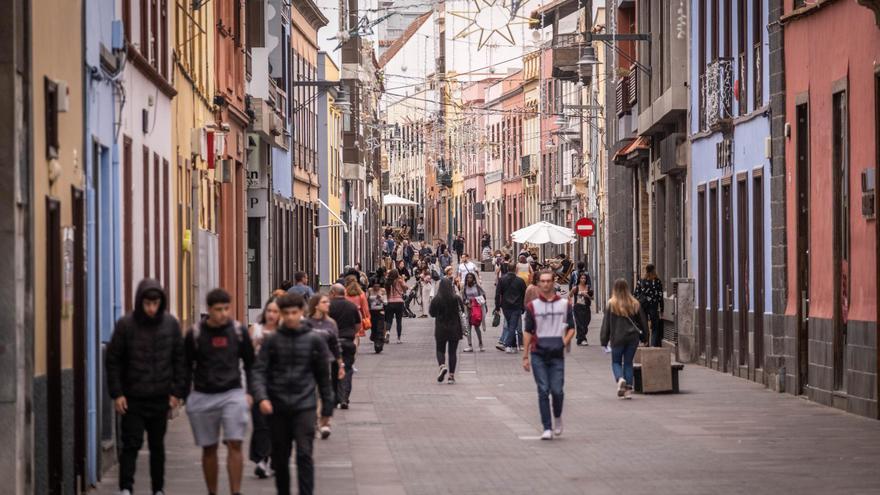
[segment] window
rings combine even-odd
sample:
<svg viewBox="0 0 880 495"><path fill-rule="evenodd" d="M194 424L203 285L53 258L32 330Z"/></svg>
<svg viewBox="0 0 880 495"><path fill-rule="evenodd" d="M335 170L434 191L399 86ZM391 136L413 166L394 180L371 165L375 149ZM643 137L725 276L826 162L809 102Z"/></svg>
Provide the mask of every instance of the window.
<svg viewBox="0 0 880 495"><path fill-rule="evenodd" d="M143 261L143 277L151 277L150 264L150 251L149 234L150 206L149 189L150 177L149 173L150 167L150 149L144 146L143 151L142 174L142 194L141 198L142 202L141 208L143 233L141 241L144 250L142 259Z"/></svg>
<svg viewBox="0 0 880 495"><path fill-rule="evenodd" d="M720 38L719 29L720 25L719 14L719 6L720 8L719 0L711 0L711 13L712 19L711 23L712 29L712 38L711 43L712 53L711 60L714 61L718 59L720 54L719 46Z"/></svg>
<svg viewBox="0 0 880 495"><path fill-rule="evenodd" d="M159 60L158 53L159 48L158 44L159 38L158 28L159 14L158 0L151 0L150 19L150 25L148 42L149 52L146 52L147 48L146 45L144 54L146 55L151 65L158 69Z"/></svg>
<svg viewBox="0 0 880 495"><path fill-rule="evenodd" d="M148 2L151 0L139 0L140 14L139 18L140 20L140 40L139 51L144 57L148 57L150 40L149 25L149 15Z"/></svg>
<svg viewBox="0 0 880 495"><path fill-rule="evenodd" d="M747 113L748 105L747 93L748 67L748 52L747 47L748 21L747 4L748 0L738 0L738 21L737 25L738 49L738 66L739 74L737 78L739 82L738 106L740 115Z"/></svg>
<svg viewBox="0 0 880 495"><path fill-rule="evenodd" d="M47 159L54 159L58 157L60 148L58 126L58 115L59 89L57 83L45 76L44 81L45 128L46 152Z"/></svg>
<svg viewBox="0 0 880 495"><path fill-rule="evenodd" d="M752 0L753 40L753 56L752 60L753 70L753 83L754 105L755 111L763 105L763 33L764 29L763 6L762 0Z"/></svg>
<svg viewBox="0 0 880 495"><path fill-rule="evenodd" d="M126 44L131 41L131 0L122 0L122 19Z"/></svg>
<svg viewBox="0 0 880 495"><path fill-rule="evenodd" d="M159 69L160 73L164 78L168 79L168 29L167 0L161 0L161 26L160 55L158 58L160 65Z"/></svg>

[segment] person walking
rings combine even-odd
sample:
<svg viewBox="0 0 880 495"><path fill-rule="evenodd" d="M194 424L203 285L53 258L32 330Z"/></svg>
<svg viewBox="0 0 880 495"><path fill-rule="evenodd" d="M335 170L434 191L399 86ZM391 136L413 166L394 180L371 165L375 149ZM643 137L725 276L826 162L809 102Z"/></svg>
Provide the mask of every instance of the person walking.
<svg viewBox="0 0 880 495"><path fill-rule="evenodd" d="M296 443L297 482L299 495L311 495L314 491L314 463L312 457L316 423L317 396L321 395L321 422L328 424L333 413L334 401L327 364L328 348L323 338L316 332L311 331L309 322L303 320L305 302L299 294L281 296L276 302L281 314L281 324L278 330L263 342L253 373L253 390L255 399L262 413L268 417L272 436L272 466L275 472L276 491L280 495L290 495L290 461L292 442Z"/></svg>
<svg viewBox="0 0 880 495"><path fill-rule="evenodd" d="M457 354L458 344L462 337L463 332L460 312L464 310L464 304L456 292L452 281L445 277L439 284L436 295L431 302L429 310L430 315L435 319L435 332L436 354L439 367L437 378L438 383L442 383L448 374L448 384L455 384L454 378L457 362ZM447 351L448 353L448 366L447 363Z"/></svg>
<svg viewBox="0 0 880 495"><path fill-rule="evenodd" d="M192 377L193 389L188 398L186 408L196 445L202 448L202 464L205 481L209 494L217 495L218 477L218 446L222 428L223 440L227 447L227 470L232 494L240 493L243 469L242 442L246 434L250 407L252 403L251 395L244 390L242 382L242 366L248 387L252 383L251 372L254 359L254 351L248 332L229 316L231 297L225 290L217 288L207 294L208 317L192 326L185 339L186 370Z"/></svg>
<svg viewBox="0 0 880 495"><path fill-rule="evenodd" d="M590 282L589 275L584 271L580 271L576 286L569 292L569 297L576 326L576 343L579 347L588 345L587 338L588 327L591 320L591 307L593 292Z"/></svg>
<svg viewBox="0 0 880 495"><path fill-rule="evenodd" d="M322 337L327 347L327 358L333 390L337 388L339 383L344 377L346 372L342 356L337 324L334 320L329 317L329 311L330 301L327 295L317 294L308 301L306 317L303 321L307 321L313 331ZM331 433L330 416L320 418L318 427L322 439L328 439Z"/></svg>
<svg viewBox="0 0 880 495"><path fill-rule="evenodd" d="M548 270L539 272L539 281L540 293L538 298L527 304L525 318L524 348L522 364L524 370L533 372L538 391L538 402L543 430L541 440L550 440L561 435L563 431L562 417L564 392L564 351L574 336L575 331L568 301L557 294L555 290L555 274ZM552 395L552 411L550 400ZM553 419L551 423L551 411Z"/></svg>
<svg viewBox="0 0 880 495"><path fill-rule="evenodd" d="M631 398L633 387L633 360L640 341L645 342L647 334L647 324L644 311L637 299L631 295L628 283L623 279L617 279L614 284L611 297L605 308L600 339L602 347L611 347L612 363L612 370L614 379L617 384L617 395L621 398Z"/></svg>
<svg viewBox="0 0 880 495"><path fill-rule="evenodd" d="M462 258L465 248L465 241L463 236L459 233L453 242L452 247L453 250L456 254L458 262L461 263Z"/></svg>
<svg viewBox="0 0 880 495"><path fill-rule="evenodd" d="M526 284L531 284L534 274L533 269L531 265L527 260L527 256L520 254L517 261L515 271L517 276L521 278Z"/></svg>
<svg viewBox="0 0 880 495"><path fill-rule="evenodd" d="M590 276L586 269L586 263L580 260L577 264L577 268L571 272L569 279L569 290L571 290L578 284L578 280L581 274L586 274L587 278L587 282L590 287L592 287L592 281Z"/></svg>
<svg viewBox="0 0 880 495"><path fill-rule="evenodd" d="M387 297L386 314L386 325L389 333L396 317L397 344L402 344L402 320L404 312L404 298L407 291L406 283L401 279L398 270L391 270L388 274L385 285Z"/></svg>
<svg viewBox="0 0 880 495"><path fill-rule="evenodd" d="M346 299L346 289L340 284L334 284L330 289L330 295L329 316L335 321L338 328L340 346L345 374L339 380L336 390L336 400L340 408L349 409L349 399L352 387L353 368L357 348L355 342L361 328L361 311L358 306Z"/></svg>
<svg viewBox="0 0 880 495"><path fill-rule="evenodd" d="M429 314L430 302L435 290L434 286L434 282L431 269L425 263L421 268L418 278L420 287L418 288L421 292L422 312L421 318L427 318Z"/></svg>
<svg viewBox="0 0 880 495"><path fill-rule="evenodd" d="M479 276L479 270L477 266L470 259L469 254L465 253L460 256L460 262L457 269L457 275L460 281L464 281L465 277L469 274L473 274L479 286L478 274Z"/></svg>
<svg viewBox="0 0 880 495"><path fill-rule="evenodd" d="M515 353L518 343L522 341L522 333L521 329L523 312L525 307L525 293L527 288L526 284L515 272L516 264L511 263L506 273L504 273L498 283L495 296L495 313L502 312L504 319L504 327L502 332L501 341L497 348L508 353Z"/></svg>
<svg viewBox="0 0 880 495"><path fill-rule="evenodd" d="M366 294L362 289L358 281L355 277L349 276L345 278L345 289L346 293L345 298L359 309L361 318L361 325L355 339L355 348L359 347L361 337L366 336L365 331L371 329L372 325L369 305Z"/></svg>
<svg viewBox="0 0 880 495"><path fill-rule="evenodd" d="M108 390L117 414L121 416L118 487L122 495L132 495L137 459L146 431L150 453L149 460L152 494L164 494L165 451L164 446L169 410L176 409L186 394L187 385L185 369L183 336L177 319L167 312L167 297L159 282L145 278L137 286L133 311L118 319L106 351L105 363Z"/></svg>
<svg viewBox="0 0 880 495"><path fill-rule="evenodd" d="M416 251L412 244L411 244L409 240L404 240L403 242L402 257L406 267L410 272L413 270L414 260L415 255Z"/></svg>
<svg viewBox="0 0 880 495"><path fill-rule="evenodd" d="M663 322L661 318L664 306L663 287L662 281L657 275L655 266L652 264L647 264L645 270L645 275L643 279L638 280L634 294L644 311L650 326L650 342L652 347L662 347L663 331Z"/></svg>
<svg viewBox="0 0 880 495"><path fill-rule="evenodd" d="M377 276L371 280L371 286L367 294L370 311L370 316L372 324L370 338L374 346L374 352L377 354L382 352L384 345L387 339L388 328L386 322L385 310L387 303L387 296L384 286L384 273L380 276L377 270Z"/></svg>
<svg viewBox="0 0 880 495"><path fill-rule="evenodd" d="M441 270L445 270L446 268L451 267L452 260L448 250L444 250L443 252L438 255L438 262L440 266Z"/></svg>
<svg viewBox="0 0 880 495"><path fill-rule="evenodd" d="M425 239L425 233L424 218L420 217L416 228L417 240L420 241L424 241Z"/></svg>
<svg viewBox="0 0 880 495"><path fill-rule="evenodd" d="M294 294L298 294L306 300L310 299L315 293L313 289L309 284L309 279L307 274L303 271L299 271L294 273L294 285L288 289L288 293Z"/></svg>
<svg viewBox="0 0 880 495"><path fill-rule="evenodd" d="M539 285L539 272L535 272L531 277L524 296L524 305L528 306L527 305L534 300L538 298L541 292Z"/></svg>
<svg viewBox="0 0 880 495"><path fill-rule="evenodd" d="M249 449L249 459L255 464L254 475L261 479L265 479L272 474L270 465L271 447L271 434L267 418L260 412L258 404L252 404L251 410L252 430ZM273 333L277 330L280 319L280 312L274 297L266 303L258 321L250 326L248 330L255 354L258 354L262 343Z"/></svg>
<svg viewBox="0 0 880 495"><path fill-rule="evenodd" d="M481 329L484 317L486 313L486 297L485 292L481 286L477 283L476 276L472 273L468 273L464 279L464 285L462 289L462 300L464 301L465 309L469 324L469 328L466 334L468 343L468 347L462 351L467 353L473 352L472 333L476 332L479 348L479 352L484 352Z"/></svg>

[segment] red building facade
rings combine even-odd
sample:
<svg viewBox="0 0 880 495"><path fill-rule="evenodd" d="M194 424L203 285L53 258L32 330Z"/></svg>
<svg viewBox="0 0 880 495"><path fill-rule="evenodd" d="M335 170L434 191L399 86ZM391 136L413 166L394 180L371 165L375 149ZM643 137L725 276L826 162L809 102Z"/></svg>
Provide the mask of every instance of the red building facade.
<svg viewBox="0 0 880 495"><path fill-rule="evenodd" d="M787 260L786 343L786 389L807 396L812 400L867 416L878 417L878 225L875 198L878 159L880 87L880 20L856 0L813 2L785 0L782 19L785 51L786 177L785 183Z"/></svg>

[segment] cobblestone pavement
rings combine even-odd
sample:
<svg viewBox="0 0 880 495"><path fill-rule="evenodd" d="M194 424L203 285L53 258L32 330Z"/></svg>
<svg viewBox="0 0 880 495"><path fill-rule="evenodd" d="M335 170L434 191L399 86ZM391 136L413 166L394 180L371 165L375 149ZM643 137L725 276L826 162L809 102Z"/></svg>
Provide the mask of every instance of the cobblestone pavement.
<svg viewBox="0 0 880 495"><path fill-rule="evenodd" d="M317 493L362 495L427 494L756 494L805 493L880 494L880 422L851 415L784 394L775 394L756 384L693 365L686 366L681 377L682 394L637 396L631 401L617 400L608 358L598 345L599 316L595 314L589 335L590 347L573 349L566 362L565 435L550 442L538 440L539 424L535 387L531 375L521 371L519 355L507 355L492 348L501 328L488 330L485 353L460 354L456 385L436 384L432 319L405 320L403 345L391 344L378 356L366 344L360 348L350 411L337 410L332 438L316 442ZM167 494L204 494L198 451L194 446L184 413L170 425L168 435ZM274 494L272 480L257 480L247 466L244 494ZM149 482L145 449L139 461L137 494L147 493ZM115 469L106 475L97 493L115 493Z"/></svg>

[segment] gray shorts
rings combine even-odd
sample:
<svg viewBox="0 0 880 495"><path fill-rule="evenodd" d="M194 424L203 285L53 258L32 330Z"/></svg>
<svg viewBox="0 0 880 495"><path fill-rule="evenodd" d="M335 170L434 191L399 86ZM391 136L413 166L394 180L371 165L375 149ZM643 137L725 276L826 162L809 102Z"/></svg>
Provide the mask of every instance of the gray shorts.
<svg viewBox="0 0 880 495"><path fill-rule="evenodd" d="M234 441L240 441L244 439L250 418L250 409L243 389L234 389L229 391L213 394L209 394L192 391L186 402L186 408L196 445L200 447L207 447L219 444L221 425L223 430L223 442Z"/></svg>

